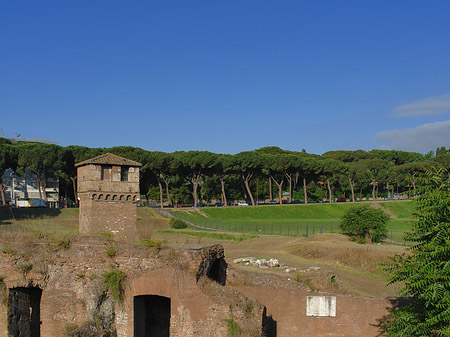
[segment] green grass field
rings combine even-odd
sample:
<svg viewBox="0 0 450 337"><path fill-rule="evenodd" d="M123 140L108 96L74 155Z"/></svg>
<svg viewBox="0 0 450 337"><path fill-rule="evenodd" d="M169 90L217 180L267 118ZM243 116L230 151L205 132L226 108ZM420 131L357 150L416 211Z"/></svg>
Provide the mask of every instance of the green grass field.
<svg viewBox="0 0 450 337"><path fill-rule="evenodd" d="M350 203L336 203L328 204L272 205L253 207L200 208L200 213L190 209L181 209L172 211L176 217L186 220L199 226L216 230L249 234L268 234L290 236L309 236L319 233L340 233L339 221L345 211L354 205ZM66 209L16 209L0 208L0 230L17 231L40 231L46 233L58 233L66 235L78 235L78 209L74 208ZM416 220L411 216L415 211L415 203L411 201L390 201L377 203L396 217L388 223L388 238L402 243L404 232L410 231L411 223ZM145 217L147 212L140 212L141 216Z"/></svg>
<svg viewBox="0 0 450 337"><path fill-rule="evenodd" d="M339 221L345 211L354 205L350 203L334 203L334 204L278 205L251 207L202 208L197 212L190 210L176 210L174 215L182 219L203 227L234 232L299 236L308 236L322 232L332 232L339 233ZM378 203L396 217L388 223L388 237L395 241L403 242L403 233L410 230L413 219L411 215L415 210L415 204L411 201L391 201Z"/></svg>
<svg viewBox="0 0 450 337"><path fill-rule="evenodd" d="M43 233L57 233L63 235L78 235L78 208L61 209L41 208L8 208L2 207L0 210L0 230L6 231L21 232L39 231Z"/></svg>

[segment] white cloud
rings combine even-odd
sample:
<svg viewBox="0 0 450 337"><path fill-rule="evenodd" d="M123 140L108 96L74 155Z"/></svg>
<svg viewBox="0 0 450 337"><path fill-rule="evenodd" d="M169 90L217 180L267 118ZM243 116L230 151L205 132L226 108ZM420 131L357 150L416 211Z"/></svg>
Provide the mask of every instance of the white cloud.
<svg viewBox="0 0 450 337"><path fill-rule="evenodd" d="M389 148L398 150L422 152L430 151L442 146L449 147L450 145L450 120L447 121L425 124L412 128L408 128L397 130L389 130L380 132L375 135L375 140L380 140L385 142Z"/></svg>
<svg viewBox="0 0 450 337"><path fill-rule="evenodd" d="M399 106L395 108L395 115L399 117L413 117L426 116L439 115L450 111L450 94L440 96L430 97L411 103Z"/></svg>

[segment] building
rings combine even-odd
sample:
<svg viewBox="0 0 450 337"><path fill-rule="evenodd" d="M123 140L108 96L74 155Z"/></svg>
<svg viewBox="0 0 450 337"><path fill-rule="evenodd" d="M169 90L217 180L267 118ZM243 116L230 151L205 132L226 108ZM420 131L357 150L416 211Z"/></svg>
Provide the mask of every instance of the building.
<svg viewBox="0 0 450 337"><path fill-rule="evenodd" d="M80 209L79 214L79 233L83 235L105 232L111 233L115 236L125 239L133 237L136 231L136 204L139 200L139 168L143 164L109 153L107 153L76 164L77 170L78 192L79 205Z"/></svg>
<svg viewBox="0 0 450 337"><path fill-rule="evenodd" d="M6 203L10 203L14 205L20 205L19 201L35 199L42 199L47 200L47 205L50 207L55 207L58 205L59 197L59 177L51 172L46 176L42 176L42 179L45 183L45 188L39 185L35 174L28 170L26 170L24 175L20 176L15 173L12 169L7 169L2 177L2 181L5 188L4 191L5 199Z"/></svg>

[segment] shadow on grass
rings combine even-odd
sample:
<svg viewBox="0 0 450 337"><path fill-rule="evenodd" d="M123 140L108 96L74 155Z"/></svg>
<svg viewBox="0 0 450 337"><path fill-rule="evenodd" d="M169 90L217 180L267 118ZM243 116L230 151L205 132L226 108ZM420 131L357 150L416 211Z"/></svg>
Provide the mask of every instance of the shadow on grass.
<svg viewBox="0 0 450 337"><path fill-rule="evenodd" d="M61 210L56 208L20 208L0 207L0 226L8 225L12 225L15 220L37 219L46 218L51 218L56 217L61 214Z"/></svg>
<svg viewBox="0 0 450 337"><path fill-rule="evenodd" d="M406 306L410 303L411 299L410 297L400 297L396 298L390 298L388 299L390 304L386 309L390 312L394 311L396 307L397 308L401 308ZM392 321L392 319L390 315L386 315L381 318L376 320L379 323L373 325L376 326L380 329L380 333L376 336L386 336L386 335L383 330L383 325Z"/></svg>

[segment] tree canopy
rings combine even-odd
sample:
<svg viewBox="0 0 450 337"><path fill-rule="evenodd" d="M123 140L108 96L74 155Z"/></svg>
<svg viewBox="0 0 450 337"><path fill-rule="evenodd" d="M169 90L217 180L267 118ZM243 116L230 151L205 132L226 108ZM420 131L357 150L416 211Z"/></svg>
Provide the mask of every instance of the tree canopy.
<svg viewBox="0 0 450 337"><path fill-rule="evenodd" d="M412 231L406 235L406 240L413 245L408 249L410 253L396 256L386 270L390 272L389 284L400 283L404 285L400 292L401 296L409 297L411 301L405 306L396 308L391 315L392 321L388 322L384 327L389 336L450 336L450 184L449 180L450 168L446 167L432 167L421 177L423 185L427 186L417 203L417 214L418 222L414 223Z"/></svg>

